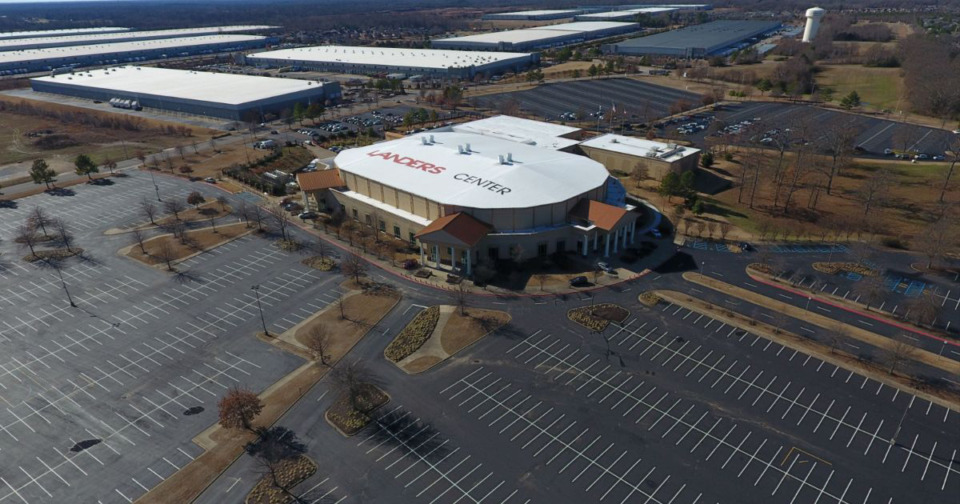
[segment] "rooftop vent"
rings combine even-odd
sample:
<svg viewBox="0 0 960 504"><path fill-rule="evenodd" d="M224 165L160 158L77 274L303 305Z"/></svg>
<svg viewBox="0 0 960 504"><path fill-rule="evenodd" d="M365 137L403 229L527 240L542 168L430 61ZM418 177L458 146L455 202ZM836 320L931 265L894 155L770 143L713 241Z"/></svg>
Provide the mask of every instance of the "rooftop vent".
<svg viewBox="0 0 960 504"><path fill-rule="evenodd" d="M421 141L422 145L429 145L428 138L423 136L419 138L421 138Z"/></svg>
<svg viewBox="0 0 960 504"><path fill-rule="evenodd" d="M466 143L465 145L465 149L464 149L466 153L471 153L472 151L469 143Z"/></svg>
<svg viewBox="0 0 960 504"><path fill-rule="evenodd" d="M505 159L503 155L498 155L499 163L500 165L506 164Z"/></svg>
<svg viewBox="0 0 960 504"><path fill-rule="evenodd" d="M435 139L433 134L432 134L430 135L429 136L429 141L431 144L435 143Z"/></svg>
<svg viewBox="0 0 960 504"><path fill-rule="evenodd" d="M465 152L463 146L458 144L457 149L458 147L458 153L460 154L464 154Z"/></svg>
<svg viewBox="0 0 960 504"><path fill-rule="evenodd" d="M506 158L509 163L513 163L512 153L508 153Z"/></svg>

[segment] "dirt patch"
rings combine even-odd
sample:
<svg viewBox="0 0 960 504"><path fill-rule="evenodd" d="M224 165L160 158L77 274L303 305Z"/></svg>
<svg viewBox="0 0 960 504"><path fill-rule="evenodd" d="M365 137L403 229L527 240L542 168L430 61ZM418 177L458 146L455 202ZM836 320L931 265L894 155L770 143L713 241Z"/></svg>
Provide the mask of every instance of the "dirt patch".
<svg viewBox="0 0 960 504"><path fill-rule="evenodd" d="M654 292L645 292L640 294L638 298L639 301L646 306L651 307L657 305L662 299Z"/></svg>
<svg viewBox="0 0 960 504"><path fill-rule="evenodd" d="M144 241L142 251L138 243L126 250L126 256L152 266L166 263L168 258L171 263L203 251L208 250L253 231L244 224L239 223L211 228L205 228L186 232L186 243L171 235L163 235ZM169 248L169 254L165 254L164 247Z"/></svg>
<svg viewBox="0 0 960 504"><path fill-rule="evenodd" d="M300 264L322 271L330 271L336 266L336 262L334 259L327 257L314 256L302 260Z"/></svg>
<svg viewBox="0 0 960 504"><path fill-rule="evenodd" d="M584 306L567 311L568 318L592 331L601 332L612 322L620 323L629 316L629 311L625 308L616 304L606 303Z"/></svg>
<svg viewBox="0 0 960 504"><path fill-rule="evenodd" d="M208 201L196 207L190 207L186 210L179 212L179 220L186 222L196 222L208 220L212 217L217 218L229 215L232 210L229 205L221 205L215 201ZM176 216L171 215L160 219L155 219L155 223L160 226L169 225L174 223L178 220ZM147 223L142 227L148 227L152 225Z"/></svg>
<svg viewBox="0 0 960 504"><path fill-rule="evenodd" d="M379 295L367 293L360 293L343 297L342 301L338 301L332 304L322 313L300 327L294 335L295 341L307 349L308 338L314 330L322 326L330 336L326 352L333 362L352 348L366 333L373 326L387 313L393 308L400 298L398 294L389 295Z"/></svg>
<svg viewBox="0 0 960 504"><path fill-rule="evenodd" d="M325 419L345 436L352 436L364 428L371 420L370 414L389 401L389 396L381 389L374 384L361 384L352 405L348 393L342 393L325 413Z"/></svg>
<svg viewBox="0 0 960 504"><path fill-rule="evenodd" d="M440 316L439 306L432 306L418 313L385 348L384 354L387 359L395 363L400 361L417 351L431 336L436 326Z"/></svg>
<svg viewBox="0 0 960 504"><path fill-rule="evenodd" d="M430 355L419 357L409 362L403 366L403 369L410 374L418 374L431 368L446 359L444 359L438 356Z"/></svg>
<svg viewBox="0 0 960 504"><path fill-rule="evenodd" d="M452 356L461 350L481 339L486 335L498 329L506 324L511 320L511 316L506 312L494 310L476 309L468 309L465 315L460 315L460 311L455 311L448 320L440 336L443 351Z"/></svg>
<svg viewBox="0 0 960 504"><path fill-rule="evenodd" d="M307 456L302 455L294 459L283 461L277 471L277 485L284 488L292 488L301 482L306 480L316 472L317 464ZM269 475L265 475L257 483L248 495L245 501L246 504L284 504L293 500L291 496L286 495L275 486Z"/></svg>
<svg viewBox="0 0 960 504"><path fill-rule="evenodd" d="M61 260L81 254L84 249L77 247L71 249L61 248L55 249L37 250L32 254L23 257L23 260L27 262L35 262L45 260Z"/></svg>

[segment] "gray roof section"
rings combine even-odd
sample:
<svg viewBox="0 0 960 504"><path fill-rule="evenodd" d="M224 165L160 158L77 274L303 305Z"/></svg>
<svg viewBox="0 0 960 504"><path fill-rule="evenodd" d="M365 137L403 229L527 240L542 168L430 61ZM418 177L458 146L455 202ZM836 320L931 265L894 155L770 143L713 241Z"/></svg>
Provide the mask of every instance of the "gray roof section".
<svg viewBox="0 0 960 504"><path fill-rule="evenodd" d="M780 26L780 22L740 20L720 20L644 37L627 40L616 44L619 49L629 49L630 47L659 48L671 49L678 48L705 48L709 49L731 45L755 35L757 32L772 31Z"/></svg>

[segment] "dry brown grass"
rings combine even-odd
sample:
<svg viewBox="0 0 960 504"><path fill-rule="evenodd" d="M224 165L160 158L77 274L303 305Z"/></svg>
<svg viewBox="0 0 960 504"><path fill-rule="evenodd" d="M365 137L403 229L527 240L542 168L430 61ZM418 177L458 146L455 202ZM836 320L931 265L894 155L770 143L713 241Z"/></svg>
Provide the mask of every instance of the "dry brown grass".
<svg viewBox="0 0 960 504"><path fill-rule="evenodd" d="M241 223L222 226L218 226L215 231L211 228L205 228L186 232L188 239L187 244L183 244L179 239L169 235L163 235L144 241L144 248L147 254L144 254L139 245L134 245L127 251L126 256L152 266L162 264L166 262L159 257L162 243L169 243L173 253L170 261L177 261L204 250L208 250L252 231L253 230Z"/></svg>
<svg viewBox="0 0 960 504"><path fill-rule="evenodd" d="M205 203L201 204L198 208L191 206L186 210L179 213L179 220L187 222L207 221L211 216L222 217L230 214L231 210L230 205L225 205L223 209L216 201L209 200ZM161 219L154 219L157 225L165 225L174 223L178 219L174 216L170 215ZM150 225L148 222L145 227Z"/></svg>
<svg viewBox="0 0 960 504"><path fill-rule="evenodd" d="M426 371L444 360L438 356L430 355L417 358L403 366L403 369L410 374L417 374Z"/></svg>
<svg viewBox="0 0 960 504"><path fill-rule="evenodd" d="M363 293L343 297L343 312L346 318L341 318L340 307L335 303L330 305L325 312L299 328L295 334L295 338L300 344L307 346L308 338L315 328L324 325L331 336L328 351L333 362L347 352L375 324L400 300L399 294L387 295L378 295Z"/></svg>
<svg viewBox="0 0 960 504"><path fill-rule="evenodd" d="M454 311L449 318L440 335L442 348L448 354L452 356L463 349L481 339L488 334L505 325L512 319L508 313L502 311L471 308L466 310L466 315L460 315L459 310Z"/></svg>

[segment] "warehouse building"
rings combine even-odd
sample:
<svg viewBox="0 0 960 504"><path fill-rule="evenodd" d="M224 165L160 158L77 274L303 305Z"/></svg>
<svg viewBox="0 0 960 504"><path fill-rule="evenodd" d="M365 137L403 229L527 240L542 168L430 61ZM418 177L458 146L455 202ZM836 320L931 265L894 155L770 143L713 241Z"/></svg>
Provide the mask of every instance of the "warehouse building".
<svg viewBox="0 0 960 504"><path fill-rule="evenodd" d="M779 29L781 25L780 22L736 20L721 20L638 38L603 46L602 52L633 56L654 55L671 56L681 58L700 58L723 53L733 48L748 45L754 39Z"/></svg>
<svg viewBox="0 0 960 504"><path fill-rule="evenodd" d="M697 168L700 155L699 149L644 139L613 134L605 134L580 143L579 148L590 158L604 165L609 171L630 174L641 164L647 167L649 178L659 181L668 173L680 173Z"/></svg>
<svg viewBox="0 0 960 504"><path fill-rule="evenodd" d="M436 77L459 78L470 78L479 72L488 76L501 73L520 71L538 63L540 55L528 53L478 52L430 49L391 48L339 46L317 46L278 50L252 54L246 57L247 64L263 67L292 67L311 70L361 74L384 74L395 73Z"/></svg>
<svg viewBox="0 0 960 504"><path fill-rule="evenodd" d="M46 37L55 37L94 34L100 34L122 32L129 31L131 28L121 27L92 27L90 28L60 29L54 30L23 31L13 32L6 32L0 33L0 40L37 38Z"/></svg>
<svg viewBox="0 0 960 504"><path fill-rule="evenodd" d="M220 26L201 28L140 31L127 31L115 33L77 34L15 39L0 40L0 52L55 47L65 47L87 45L108 44L124 42L177 38L210 35L260 32L276 28L271 26L255 25L242 25L240 26Z"/></svg>
<svg viewBox="0 0 960 504"><path fill-rule="evenodd" d="M310 187L328 189L346 217L419 247L423 264L469 276L477 264L509 260L526 260L558 253L607 256L634 242L639 213L625 203L625 189L601 164L583 156L486 135L453 131L424 133L341 152L333 161L340 179L330 175Z"/></svg>
<svg viewBox="0 0 960 504"><path fill-rule="evenodd" d="M524 29L512 30L433 40L431 47L445 49L504 51L520 51L562 46L639 31L641 27L636 23L608 22L572 22Z"/></svg>
<svg viewBox="0 0 960 504"><path fill-rule="evenodd" d="M672 12L676 12L679 9L670 7L649 7L649 8L617 10L601 12L596 12L577 15L575 21L636 21L637 17L642 14L653 15L660 15Z"/></svg>
<svg viewBox="0 0 960 504"><path fill-rule="evenodd" d="M486 14L481 18L484 20L497 20L504 21L508 20L531 21L539 21L571 18L583 11L574 9L568 9L566 10L533 10Z"/></svg>
<svg viewBox="0 0 960 504"><path fill-rule="evenodd" d="M259 36L235 34L237 35L217 35L95 45L64 47L0 52L0 75L46 71L71 67L114 65L131 62L246 50L264 47L271 43L277 43L276 39Z"/></svg>
<svg viewBox="0 0 960 504"><path fill-rule="evenodd" d="M615 11L622 10L633 10L647 8L670 8L685 12L696 11L707 11L713 8L711 4L634 4L630 5L609 5L605 6L599 5L583 6L578 8L586 13L593 12Z"/></svg>
<svg viewBox="0 0 960 504"><path fill-rule="evenodd" d="M292 110L295 104L326 103L340 98L340 86L335 82L325 83L301 80L131 66L123 66L31 79L33 91L80 97L109 103L113 100L135 101L141 106L172 112L240 121L260 120L267 115L277 115L285 109Z"/></svg>

